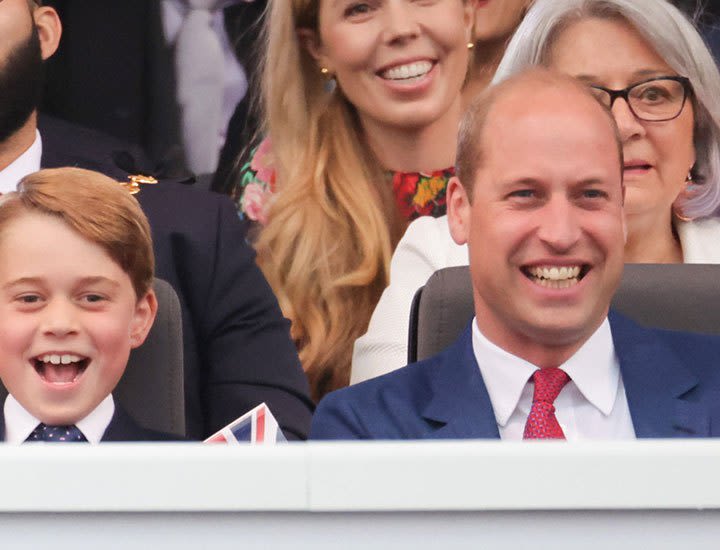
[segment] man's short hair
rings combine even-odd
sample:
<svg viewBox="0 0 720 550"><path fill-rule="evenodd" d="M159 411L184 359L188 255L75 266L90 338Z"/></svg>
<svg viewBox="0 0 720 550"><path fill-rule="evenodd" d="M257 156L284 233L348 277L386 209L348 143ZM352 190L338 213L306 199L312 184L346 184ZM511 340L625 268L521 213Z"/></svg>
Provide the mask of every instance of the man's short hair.
<svg viewBox="0 0 720 550"><path fill-rule="evenodd" d="M4 195L0 199L0 240L4 227L24 214L34 212L54 216L60 219L84 238L100 246L129 275L138 299L144 296L152 285L154 273L154 257L149 224L137 201L120 183L97 172L75 168L44 169L27 176L19 182L17 191Z"/></svg>
<svg viewBox="0 0 720 550"><path fill-rule="evenodd" d="M623 150L621 137L615 120L610 110L597 100L590 90L588 86L569 76L543 68L536 67L523 71L487 88L472 101L462 118L459 129L456 162L456 174L471 200L474 182L477 172L483 161L484 131L489 115L498 99L519 85L531 83L539 87L571 87L596 102L598 107L607 117L615 136L619 157L619 168L622 178L623 170ZM534 97L529 97L527 101L532 102Z"/></svg>

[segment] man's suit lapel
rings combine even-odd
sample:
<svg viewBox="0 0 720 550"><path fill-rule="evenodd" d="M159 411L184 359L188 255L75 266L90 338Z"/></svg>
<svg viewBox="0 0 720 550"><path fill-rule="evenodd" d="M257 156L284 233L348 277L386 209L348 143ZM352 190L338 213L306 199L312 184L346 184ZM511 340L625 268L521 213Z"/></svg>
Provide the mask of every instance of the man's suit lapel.
<svg viewBox="0 0 720 550"><path fill-rule="evenodd" d="M655 332L640 327L630 320L612 312L609 316L616 353L618 357L634 428L637 438L662 438L704 436L709 435L710 425L708 411L701 405L683 399L683 395L699 384L698 378L684 366L673 350L669 348Z"/></svg>
<svg viewBox="0 0 720 550"><path fill-rule="evenodd" d="M433 436L440 438L499 438L499 434L493 408L473 352L471 324L456 343L438 358L439 360L430 373L430 383L432 397L423 411L423 416L431 426L437 426Z"/></svg>

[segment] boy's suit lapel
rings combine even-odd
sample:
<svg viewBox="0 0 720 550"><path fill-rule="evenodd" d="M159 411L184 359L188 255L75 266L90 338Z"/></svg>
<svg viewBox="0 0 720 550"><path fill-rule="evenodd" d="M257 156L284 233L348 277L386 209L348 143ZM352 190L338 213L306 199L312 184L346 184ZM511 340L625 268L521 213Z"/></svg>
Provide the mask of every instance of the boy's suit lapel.
<svg viewBox="0 0 720 550"><path fill-rule="evenodd" d="M667 346L655 332L641 327L628 319L612 312L609 316L616 353L618 357L634 428L637 438L660 438L708 436L710 428L709 413L702 404L684 400L682 396L699 384L698 378L684 366L673 350Z"/></svg>
<svg viewBox="0 0 720 550"><path fill-rule="evenodd" d="M492 405L473 352L471 325L468 325L461 337L452 347L438 357L436 363L429 376L432 396L426 407L422 410L423 418L428 422L435 438L500 438Z"/></svg>

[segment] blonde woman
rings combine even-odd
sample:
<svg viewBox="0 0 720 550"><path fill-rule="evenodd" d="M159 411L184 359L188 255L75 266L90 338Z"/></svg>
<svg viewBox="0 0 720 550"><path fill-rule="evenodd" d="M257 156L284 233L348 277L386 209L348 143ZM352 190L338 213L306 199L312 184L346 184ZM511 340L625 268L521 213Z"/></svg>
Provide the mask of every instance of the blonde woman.
<svg viewBox="0 0 720 550"><path fill-rule="evenodd" d="M265 32L267 48L263 73L263 102L266 137L241 176L241 214L256 224L255 242L259 263L275 291L286 316L292 321L292 332L315 399L348 383L352 344L363 331L387 281L390 255L409 221L421 215L444 215L445 184L453 172L456 133L462 107L460 92L466 76L473 19L473 2L461 0L276 0L269 3Z"/></svg>

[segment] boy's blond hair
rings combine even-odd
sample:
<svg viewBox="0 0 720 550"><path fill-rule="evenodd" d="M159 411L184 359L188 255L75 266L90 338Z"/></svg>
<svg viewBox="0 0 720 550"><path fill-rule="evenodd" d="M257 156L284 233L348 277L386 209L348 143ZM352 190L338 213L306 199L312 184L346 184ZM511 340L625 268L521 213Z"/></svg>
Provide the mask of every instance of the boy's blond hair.
<svg viewBox="0 0 720 550"><path fill-rule="evenodd" d="M116 181L97 172L75 168L44 169L20 180L17 191L4 195L0 200L0 239L3 230L9 223L27 213L36 212L58 217L84 238L100 246L129 276L138 299L144 296L151 287L154 275L154 257L149 224L136 199Z"/></svg>

